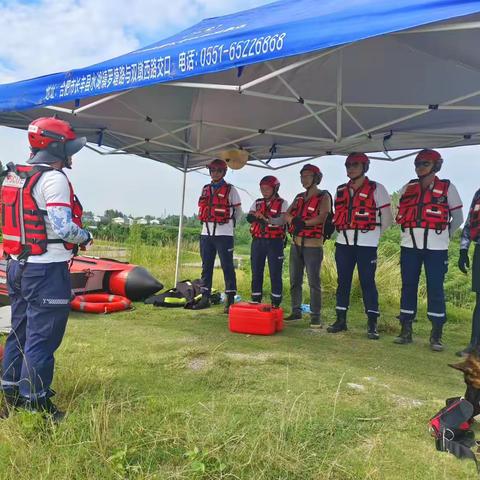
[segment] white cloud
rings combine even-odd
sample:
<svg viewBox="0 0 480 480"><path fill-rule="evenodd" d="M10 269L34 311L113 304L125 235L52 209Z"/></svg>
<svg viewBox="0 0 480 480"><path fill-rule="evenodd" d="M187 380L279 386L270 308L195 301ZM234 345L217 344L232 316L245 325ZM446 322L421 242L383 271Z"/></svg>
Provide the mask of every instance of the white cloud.
<svg viewBox="0 0 480 480"><path fill-rule="evenodd" d="M17 1L0 2L0 30L2 34L0 45L0 84L55 72L87 66L134 50L145 44L160 40L193 25L205 17L221 15L267 3L267 0L231 0L227 2L218 0L137 0L133 1L121 0L42 0L38 2L28 3Z"/></svg>

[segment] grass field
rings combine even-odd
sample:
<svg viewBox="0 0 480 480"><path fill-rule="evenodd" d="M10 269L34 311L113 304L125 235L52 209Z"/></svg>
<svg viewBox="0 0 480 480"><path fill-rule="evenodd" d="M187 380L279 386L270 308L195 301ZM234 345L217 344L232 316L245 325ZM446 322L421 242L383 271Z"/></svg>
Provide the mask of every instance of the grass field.
<svg viewBox="0 0 480 480"><path fill-rule="evenodd" d="M273 337L248 336L230 333L220 306L200 312L162 309L136 303L134 311L105 316L72 314L64 342L58 352L54 387L58 392L56 401L69 415L59 426L44 423L38 416L20 412L0 422L0 479L297 479L452 479L475 478L475 464L436 451L427 429L428 418L443 406L444 399L465 392L461 375L446 365L456 360L452 353L464 345L469 335L470 309L449 308L450 321L445 334L447 349L442 353L430 353L423 303L415 331L415 344L401 347L391 343L397 328L397 313L398 282L387 276L394 266L385 263L381 289L384 299L380 341L368 341L365 334L365 320L355 293L348 332L332 336L323 331L312 334L306 320ZM172 279L172 249L145 249L140 246L130 252L134 260L148 266L168 286ZM324 322L333 321L334 304L331 290L334 280L328 257L325 266ZM248 263L238 272L242 296L248 295ZM199 260L194 246L187 246L182 261ZM186 277L198 277L198 269L183 271ZM221 276L216 272L215 283L221 287Z"/></svg>

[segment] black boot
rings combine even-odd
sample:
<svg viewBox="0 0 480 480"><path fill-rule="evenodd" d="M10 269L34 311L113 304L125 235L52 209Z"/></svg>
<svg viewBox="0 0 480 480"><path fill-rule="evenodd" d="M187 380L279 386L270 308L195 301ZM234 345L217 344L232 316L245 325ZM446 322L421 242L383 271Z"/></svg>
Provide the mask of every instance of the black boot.
<svg viewBox="0 0 480 480"><path fill-rule="evenodd" d="M310 328L315 329L322 329L323 327L323 325L321 321L320 315L313 315L313 314L311 315Z"/></svg>
<svg viewBox="0 0 480 480"><path fill-rule="evenodd" d="M277 308L279 308L282 301L282 296L275 296L271 295L271 301L272 307Z"/></svg>
<svg viewBox="0 0 480 480"><path fill-rule="evenodd" d="M227 293L225 306L224 308L224 312L222 313L228 314L229 312L230 306L234 304L235 293Z"/></svg>
<svg viewBox="0 0 480 480"><path fill-rule="evenodd" d="M211 306L210 299L210 295L208 294L202 294L200 301L192 306L192 310L199 310L208 308Z"/></svg>
<svg viewBox="0 0 480 480"><path fill-rule="evenodd" d="M22 406L26 410L33 412L38 412L43 414L49 417L56 423L62 421L65 416L65 413L59 410L49 397L44 397L34 400L26 400Z"/></svg>
<svg viewBox="0 0 480 480"><path fill-rule="evenodd" d="M290 323L294 323L302 319L302 313L300 312L292 312L290 315L284 318L284 322Z"/></svg>
<svg viewBox="0 0 480 480"><path fill-rule="evenodd" d="M330 333L337 333L343 331L347 331L347 311L345 310L337 310L336 312L337 318L335 322L331 325L327 327L327 332Z"/></svg>
<svg viewBox="0 0 480 480"><path fill-rule="evenodd" d="M475 350L476 346L480 344L480 293L476 293L476 303L475 308L473 313L472 322L471 337L469 345L464 349L456 353L457 356L462 357L467 356Z"/></svg>
<svg viewBox="0 0 480 480"><path fill-rule="evenodd" d="M398 336L394 339L394 343L402 345L412 343L412 320L401 320L401 330L399 336Z"/></svg>
<svg viewBox="0 0 480 480"><path fill-rule="evenodd" d="M430 347L432 351L440 352L444 350L444 348L442 342L442 337L443 325L436 324L432 324L432 328L430 338Z"/></svg>
<svg viewBox="0 0 480 480"><path fill-rule="evenodd" d="M369 315L368 317L367 326L367 335L368 339L377 340L380 338L379 335L377 331L377 316L373 315Z"/></svg>
<svg viewBox="0 0 480 480"><path fill-rule="evenodd" d="M262 299L262 294L252 294L251 298L251 302L257 303L261 303Z"/></svg>

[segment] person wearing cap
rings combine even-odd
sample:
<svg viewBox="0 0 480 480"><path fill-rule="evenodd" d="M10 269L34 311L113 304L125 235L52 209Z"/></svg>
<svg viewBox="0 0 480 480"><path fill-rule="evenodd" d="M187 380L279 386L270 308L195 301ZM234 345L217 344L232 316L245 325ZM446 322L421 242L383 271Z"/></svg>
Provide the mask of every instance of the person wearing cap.
<svg viewBox="0 0 480 480"><path fill-rule="evenodd" d="M11 303L12 329L6 341L1 382L6 408L3 412L8 414L9 408L19 408L51 414L55 420L60 420L64 414L50 401L54 391L50 389L54 373L54 353L62 342L70 310L71 291L69 263L78 248L85 249L92 244L92 236L81 224L82 208L63 169L72 167L72 156L86 144L86 137L77 137L69 123L57 118L39 118L31 123L28 129L28 137L31 149L31 156L27 166L10 164L1 191L2 201L12 207L4 210L2 231L4 252L8 255L7 276L8 291Z"/></svg>
<svg viewBox="0 0 480 480"><path fill-rule="evenodd" d="M320 271L323 255L324 225L332 207L331 196L326 190L320 190L318 186L322 179L322 173L317 166L310 164L305 164L300 171L301 182L305 191L297 195L287 211L286 218L292 238L292 244L290 249L289 268L290 272L291 314L285 319L288 323L302 319L301 307L302 301L302 291L304 271L306 268L310 293L311 328L322 328L320 313L321 309L321 294Z"/></svg>
<svg viewBox="0 0 480 480"><path fill-rule="evenodd" d="M278 195L280 183L276 177L270 175L262 178L260 182L260 188L262 196L253 203L247 216L247 220L251 225L250 231L252 236L251 251L251 267L252 271L251 298L253 302L261 302L263 295L263 282L265 263L268 258L271 286L271 305L278 308L282 300L282 272L284 256L284 244L286 232L285 225L285 214L289 204Z"/></svg>
<svg viewBox="0 0 480 480"><path fill-rule="evenodd" d="M234 186L226 182L224 178L227 172L227 163L220 159L215 159L207 165L212 182L204 186L198 203L199 209L199 219L203 224L200 239L200 252L202 260L202 272L201 276L202 284L202 299L192 308L196 310L210 307L210 299L215 259L218 252L224 277L226 300L224 313L229 313L229 307L233 304L237 288L233 258L234 244L234 230L236 222L242 213L240 196Z"/></svg>
<svg viewBox="0 0 480 480"><path fill-rule="evenodd" d="M438 178L436 174L440 171L443 161L440 153L434 150L424 149L418 153L415 159L415 169L418 178L412 180L400 190L400 198L396 220L401 227L401 256L400 260L402 284L399 320L401 325L400 335L393 341L398 344L404 345L412 342L412 325L417 313L418 286L422 265L424 266L427 286L427 316L432 325L430 337L430 347L432 351L442 351L444 347L442 343L443 326L446 321L446 310L444 290L444 281L448 268L448 248L450 239L463 222L462 202L455 186L448 180Z"/></svg>
<svg viewBox="0 0 480 480"><path fill-rule="evenodd" d="M459 269L466 275L470 266L470 262L468 253L470 245L473 242L475 246L472 267L472 290L476 296L476 302L472 318L472 325L471 336L469 344L466 348L456 353L459 356L465 356L473 352L480 343L480 188L474 195L470 208L468 216L463 228L460 243L460 253L458 263Z"/></svg>
<svg viewBox="0 0 480 480"><path fill-rule="evenodd" d="M328 333L336 333L347 330L347 317L353 273L356 265L358 270L367 322L367 338L372 339L378 339L377 322L379 314L378 293L375 281L375 277L377 262L377 248L382 232L391 226L393 219L390 206L390 196L382 184L372 181L366 176L370 163L368 156L363 153L351 153L346 160L345 166L349 182L338 186L335 197L335 214L333 219L337 232L335 258L338 276L338 281L336 295L336 321L326 329Z"/></svg>

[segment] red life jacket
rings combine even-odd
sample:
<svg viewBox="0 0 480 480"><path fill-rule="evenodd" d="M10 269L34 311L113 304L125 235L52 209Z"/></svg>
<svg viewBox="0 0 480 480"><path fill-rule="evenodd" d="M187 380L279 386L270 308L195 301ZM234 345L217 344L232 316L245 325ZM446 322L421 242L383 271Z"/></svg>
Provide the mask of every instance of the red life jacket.
<svg viewBox="0 0 480 480"><path fill-rule="evenodd" d="M290 214L294 217L298 217L305 221L311 218L318 216L321 202L325 193L321 190L318 194L311 197L307 200L305 200L305 194L301 193L296 196L294 200L292 209L290 210ZM324 225L320 224L312 226L305 226L300 232L296 232L293 223L288 230L292 235L307 238L323 238L323 233Z"/></svg>
<svg viewBox="0 0 480 480"><path fill-rule="evenodd" d="M11 255L40 255L46 252L48 243L62 243L67 250L73 250L77 245L68 243L60 239L48 239L45 222L46 210L40 210L33 194L33 190L43 173L54 170L53 168L39 165L35 166L27 166L8 164L8 171L1 189L3 249L5 253ZM70 190L70 204L72 212L72 220L77 226L82 227L82 217L83 209L73 191L72 185L68 181Z"/></svg>
<svg viewBox="0 0 480 480"><path fill-rule="evenodd" d="M205 223L210 222L217 224L227 224L232 217L232 208L229 197L231 189L231 184L225 183L217 189L212 188L211 184L208 184L203 187L201 195L198 202L199 212L198 216L200 221Z"/></svg>
<svg viewBox="0 0 480 480"><path fill-rule="evenodd" d="M433 187L422 191L420 181L416 179L410 181L405 191L400 199L396 221L403 229L408 228L417 228L432 229L439 233L448 227L450 220L450 209L448 203L448 192L450 180L441 180L435 176Z"/></svg>
<svg viewBox="0 0 480 480"><path fill-rule="evenodd" d="M472 206L469 213L470 227L470 238L472 241L476 241L480 240L480 194L475 202Z"/></svg>
<svg viewBox="0 0 480 480"><path fill-rule="evenodd" d="M333 220L337 231L352 230L369 231L373 230L380 225L377 221L377 210L374 195L376 188L376 183L366 178L360 188L353 192L353 196L350 192L351 182L339 186L337 189L335 204L335 212Z"/></svg>
<svg viewBox="0 0 480 480"><path fill-rule="evenodd" d="M271 239L278 238L285 238L285 226L268 224L262 224L259 222L253 222L250 228L250 231L253 237L258 238L267 238ZM261 213L268 218L276 218L280 217L284 200L277 196L269 201L263 198L256 200L255 211Z"/></svg>

